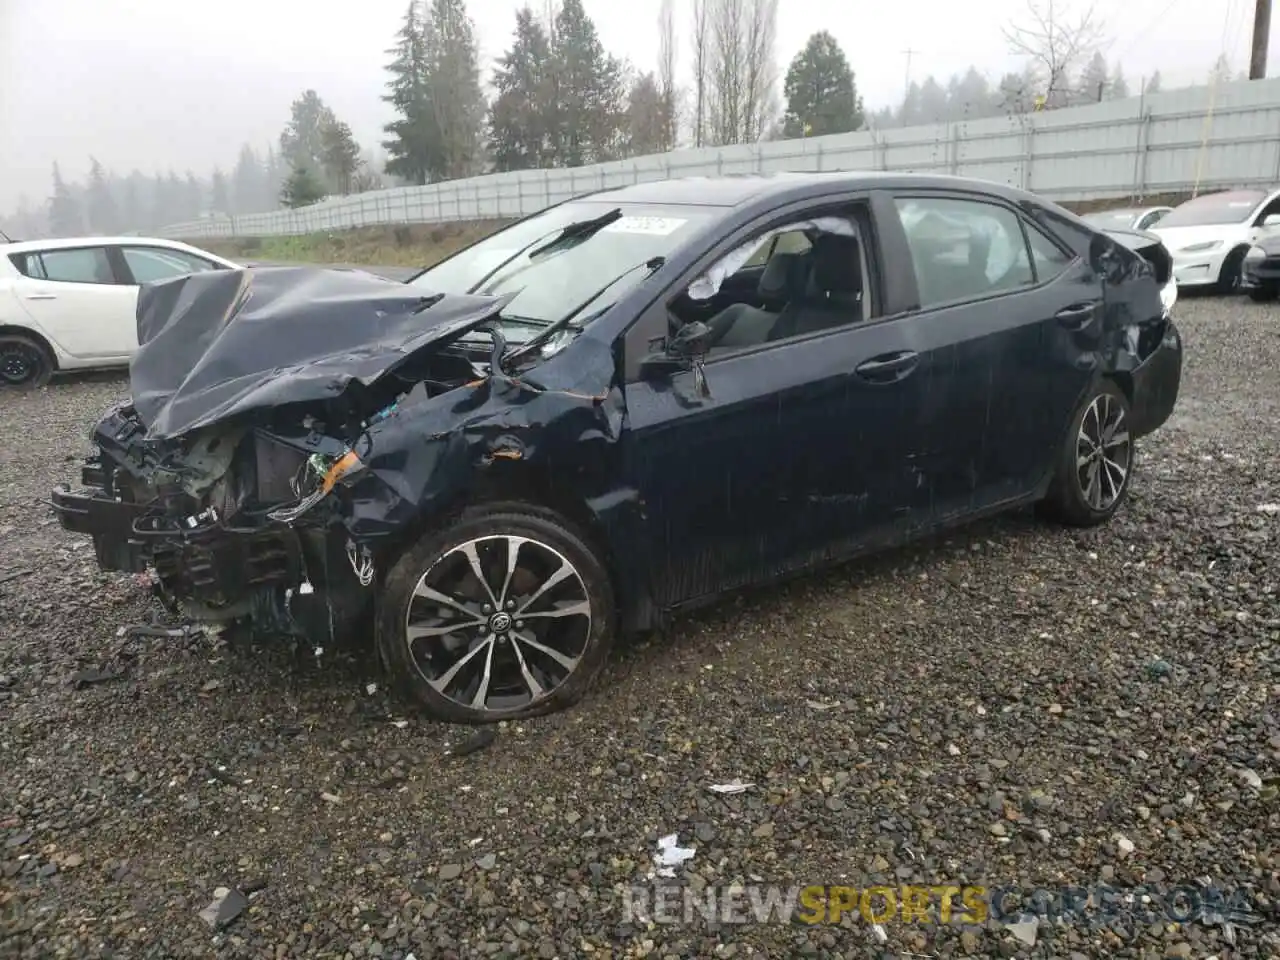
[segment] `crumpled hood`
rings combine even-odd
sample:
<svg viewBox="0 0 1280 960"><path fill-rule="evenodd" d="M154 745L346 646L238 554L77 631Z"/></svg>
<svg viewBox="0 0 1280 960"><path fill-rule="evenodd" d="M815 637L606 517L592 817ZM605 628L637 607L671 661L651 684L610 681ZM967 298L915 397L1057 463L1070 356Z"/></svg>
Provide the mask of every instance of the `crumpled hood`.
<svg viewBox="0 0 1280 960"><path fill-rule="evenodd" d="M511 297L439 296L367 274L316 267L271 267L205 272L141 286L137 307L139 347L130 366L133 403L151 438L168 439L247 413L292 403L321 401L341 395L353 381L371 384L426 347L439 348L458 339L496 315Z"/></svg>

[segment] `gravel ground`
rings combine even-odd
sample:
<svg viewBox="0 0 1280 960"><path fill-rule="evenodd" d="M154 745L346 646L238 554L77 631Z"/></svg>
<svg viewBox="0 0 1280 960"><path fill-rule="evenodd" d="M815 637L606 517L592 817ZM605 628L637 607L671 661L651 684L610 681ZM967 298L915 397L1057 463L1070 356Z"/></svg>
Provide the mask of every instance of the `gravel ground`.
<svg viewBox="0 0 1280 960"><path fill-rule="evenodd" d="M1280 503L1280 311L1241 300L1190 299L1178 307L1190 354L1176 418L1142 446L1132 500L1106 529L1073 534L1017 516L726 604L682 623L673 635L623 650L592 697L570 713L502 730L486 750L452 752L467 733L425 722L385 695L371 666L351 659L314 665L273 648L227 651L206 638L121 640L116 631L158 613L134 580L97 573L89 544L63 534L36 500L58 479L73 479L92 419L127 389L121 377L77 378L0 406L0 581L0 608L0 884L5 956L284 957L876 956L1257 957L1280 955L1280 612L1276 591L1280 515L1258 507ZM1217 884L1253 912L1223 926L1210 916L1179 925L1150 910L1097 923L873 924L849 915L840 927L777 923L647 924L623 911L619 892L649 875L658 838L672 832L695 854L674 872L693 889L730 882L1115 887ZM217 931L198 916L222 887L250 894L238 917ZM118 679L76 685L78 670L118 669ZM754 785L737 796L707 790L736 777Z"/></svg>

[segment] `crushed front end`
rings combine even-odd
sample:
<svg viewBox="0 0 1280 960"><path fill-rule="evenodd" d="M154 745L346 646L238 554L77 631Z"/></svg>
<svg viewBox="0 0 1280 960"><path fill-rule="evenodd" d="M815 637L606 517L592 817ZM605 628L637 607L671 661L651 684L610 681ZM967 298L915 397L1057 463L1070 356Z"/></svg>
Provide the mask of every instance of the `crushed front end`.
<svg viewBox="0 0 1280 960"><path fill-rule="evenodd" d="M337 484L347 466L348 445L327 431L336 426L309 420L305 428L283 436L263 427L212 428L187 439L153 441L131 402L113 409L95 427L93 438L98 451L83 464L79 490L61 484L52 492L52 504L64 529L92 537L99 567L133 574L152 570L159 594L168 602L179 601L187 618L228 624L246 619L262 630L308 637L318 643L361 618L369 610L370 557L333 523L333 510L307 511Z"/></svg>
<svg viewBox="0 0 1280 960"><path fill-rule="evenodd" d="M108 411L92 430L95 453L83 464L79 489L59 484L50 498L63 529L92 537L101 569L135 574L151 570L160 596L194 621L253 624L257 632L290 634L322 646L371 614L376 546L351 533L347 483L361 483L368 497L394 504L391 486L413 487L400 468L412 458L388 439L377 443L386 468L374 478L360 454L370 454L373 434L399 420L404 404L414 408L413 426L399 426L396 439L408 446L425 442L416 418L437 399L485 376L490 345L457 343L492 317L503 301L496 298L431 296L375 277L310 268L271 269L211 272L143 286L138 305L139 349L131 366L132 398ZM448 434L450 402L424 430Z"/></svg>

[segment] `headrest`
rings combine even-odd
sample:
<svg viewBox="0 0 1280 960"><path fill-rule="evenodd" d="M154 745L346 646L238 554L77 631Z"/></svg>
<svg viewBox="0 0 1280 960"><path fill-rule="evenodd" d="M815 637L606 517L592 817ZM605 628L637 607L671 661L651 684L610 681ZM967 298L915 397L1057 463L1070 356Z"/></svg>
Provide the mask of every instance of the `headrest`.
<svg viewBox="0 0 1280 960"><path fill-rule="evenodd" d="M764 298L781 298L789 296L802 290L800 273L808 252L796 253L775 252L768 261L758 283L758 293Z"/></svg>
<svg viewBox="0 0 1280 960"><path fill-rule="evenodd" d="M861 264L858 241L855 237L831 234L823 234L816 240L812 251L813 259L811 287L818 293L857 293L861 291Z"/></svg>

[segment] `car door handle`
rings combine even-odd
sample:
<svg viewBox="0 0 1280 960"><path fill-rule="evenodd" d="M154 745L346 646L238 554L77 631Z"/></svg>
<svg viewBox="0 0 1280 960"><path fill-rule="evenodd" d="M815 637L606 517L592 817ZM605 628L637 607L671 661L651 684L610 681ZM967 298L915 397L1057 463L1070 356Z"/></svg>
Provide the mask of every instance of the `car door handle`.
<svg viewBox="0 0 1280 960"><path fill-rule="evenodd" d="M1073 304L1058 311L1055 316L1059 323L1070 329L1078 329L1088 324L1096 314L1100 301L1088 301L1080 303Z"/></svg>
<svg viewBox="0 0 1280 960"><path fill-rule="evenodd" d="M25 295L27 300L52 300L57 298L56 294L48 292L38 292Z"/></svg>
<svg viewBox="0 0 1280 960"><path fill-rule="evenodd" d="M919 361L919 355L913 351L901 351L894 353L877 356L857 366L855 370L862 378L874 382L893 382L901 379L914 370Z"/></svg>

